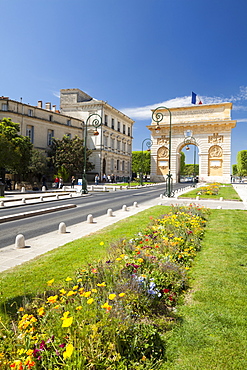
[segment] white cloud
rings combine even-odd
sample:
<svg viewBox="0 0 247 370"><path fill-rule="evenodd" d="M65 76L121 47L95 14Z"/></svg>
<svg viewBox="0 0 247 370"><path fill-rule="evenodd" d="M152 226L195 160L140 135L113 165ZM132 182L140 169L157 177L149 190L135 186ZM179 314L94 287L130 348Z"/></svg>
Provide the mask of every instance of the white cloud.
<svg viewBox="0 0 247 370"><path fill-rule="evenodd" d="M60 98L60 92L54 91L53 90L53 95L58 98Z"/></svg>
<svg viewBox="0 0 247 370"><path fill-rule="evenodd" d="M124 108L120 109L123 113L135 120L144 120L151 119L152 114L151 110L152 110L160 106L164 106L168 108L178 107L191 106L191 96L186 96L182 97L179 97L169 100L154 104L141 107ZM229 98L221 97L213 96L215 97L205 96L199 96L203 104L217 104L225 102L238 102L247 100L247 86L241 86L239 94L236 95ZM247 105L233 105L233 109L236 111L247 111Z"/></svg>

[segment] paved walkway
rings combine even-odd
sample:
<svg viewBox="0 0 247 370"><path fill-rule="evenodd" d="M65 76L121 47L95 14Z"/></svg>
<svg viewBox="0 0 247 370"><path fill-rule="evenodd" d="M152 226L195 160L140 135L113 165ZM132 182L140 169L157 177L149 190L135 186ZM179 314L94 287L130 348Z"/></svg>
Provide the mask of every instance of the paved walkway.
<svg viewBox="0 0 247 370"><path fill-rule="evenodd" d="M128 207L127 211L122 209L114 212L113 216L104 215L96 218L93 223L84 222L71 226L67 229L65 234L60 234L56 231L34 238L25 241L25 248L16 248L14 244L1 249L0 250L0 272L4 271L10 268L23 263L69 242L98 231L103 228L146 209L159 204L163 205L178 204L188 204L192 202L209 208L238 209L247 210L247 185L241 184L234 184L233 186L243 200L243 202L233 201L228 201L200 200L194 201L182 199L177 199L178 194L179 196L183 192L178 192L174 198L166 198L162 196L158 197L140 205ZM22 194L20 198L20 194L11 194L11 202L8 203L8 206L13 206L21 203L23 198L29 198L28 202L37 202L37 199L35 200L30 199L33 194ZM189 190L185 189L184 192ZM20 200L14 200L18 198ZM66 196L69 197L68 193Z"/></svg>

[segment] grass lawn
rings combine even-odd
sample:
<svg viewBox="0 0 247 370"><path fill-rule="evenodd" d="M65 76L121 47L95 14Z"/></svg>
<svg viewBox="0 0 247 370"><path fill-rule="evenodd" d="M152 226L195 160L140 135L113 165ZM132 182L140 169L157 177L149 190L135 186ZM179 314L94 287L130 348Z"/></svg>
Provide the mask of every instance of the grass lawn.
<svg viewBox="0 0 247 370"><path fill-rule="evenodd" d="M231 184L226 186L220 186L219 191L217 195L208 195L202 194L200 195L200 199L220 199L220 197L223 197L224 200L236 200L241 201L241 199ZM196 197L200 191L200 188L197 188L193 190L183 194L178 198L196 198Z"/></svg>
<svg viewBox="0 0 247 370"><path fill-rule="evenodd" d="M192 288L186 299L186 304L180 307L181 323L172 332L168 333L168 344L167 353L169 361L161 369L208 370L212 369L227 370L240 370L247 369L247 251L247 212L236 210L212 210L204 240L202 250L198 255L191 272Z"/></svg>
<svg viewBox="0 0 247 370"><path fill-rule="evenodd" d="M106 257L108 246L123 238L131 238L132 236L145 229L150 222L149 216L158 217L166 212L169 207L157 206L150 209L146 210L103 229L96 233L69 243L52 251L14 268L0 273L0 316L6 314L6 312L16 312L16 306L20 307L26 298L30 298L44 291L47 287L46 282L55 277L55 282L59 286L64 283L65 278L69 276L74 276L75 272L89 263L93 263ZM101 245L103 241L104 245Z"/></svg>

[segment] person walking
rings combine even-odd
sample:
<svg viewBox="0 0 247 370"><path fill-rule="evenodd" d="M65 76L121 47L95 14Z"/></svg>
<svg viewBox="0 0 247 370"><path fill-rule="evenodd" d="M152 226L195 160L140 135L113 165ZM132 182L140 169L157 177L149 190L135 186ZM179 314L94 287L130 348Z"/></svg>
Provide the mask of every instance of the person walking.
<svg viewBox="0 0 247 370"><path fill-rule="evenodd" d="M72 176L71 181L71 188L74 188L75 182L75 178L76 177Z"/></svg>
<svg viewBox="0 0 247 370"><path fill-rule="evenodd" d="M59 180L59 188L62 189L64 184L63 183L63 179L62 176Z"/></svg>
<svg viewBox="0 0 247 370"><path fill-rule="evenodd" d="M95 185L98 185L99 183L99 176L100 175L96 174L95 179Z"/></svg>
<svg viewBox="0 0 247 370"><path fill-rule="evenodd" d="M54 181L55 185L55 186L58 190L59 187L59 178L57 175Z"/></svg>

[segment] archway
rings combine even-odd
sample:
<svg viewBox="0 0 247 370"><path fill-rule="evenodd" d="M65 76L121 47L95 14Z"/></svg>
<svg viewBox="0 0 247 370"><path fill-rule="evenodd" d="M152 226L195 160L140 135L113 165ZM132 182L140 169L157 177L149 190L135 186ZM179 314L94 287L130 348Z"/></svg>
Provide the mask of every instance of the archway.
<svg viewBox="0 0 247 370"><path fill-rule="evenodd" d="M178 154L177 159L178 157L177 170L177 181L180 182L196 182L196 181L199 177L200 170L199 165L199 148L196 143L188 143L186 144L182 144L178 149Z"/></svg>
<svg viewBox="0 0 247 370"><path fill-rule="evenodd" d="M236 121L231 120L232 103L223 103L219 104L203 105L175 108L170 108L168 112L166 107L161 107L155 110L156 114L161 116L163 120L156 121L154 119L149 127L153 144L151 148L151 181L165 181L168 173L168 163L170 158L170 171L172 176L173 182L178 182L180 175L180 152L186 144L196 145L198 152L197 161L199 165L199 181L216 182L230 182L230 175L231 169L230 165L231 151L231 130L236 126ZM169 138L171 138L171 152L169 152Z"/></svg>

